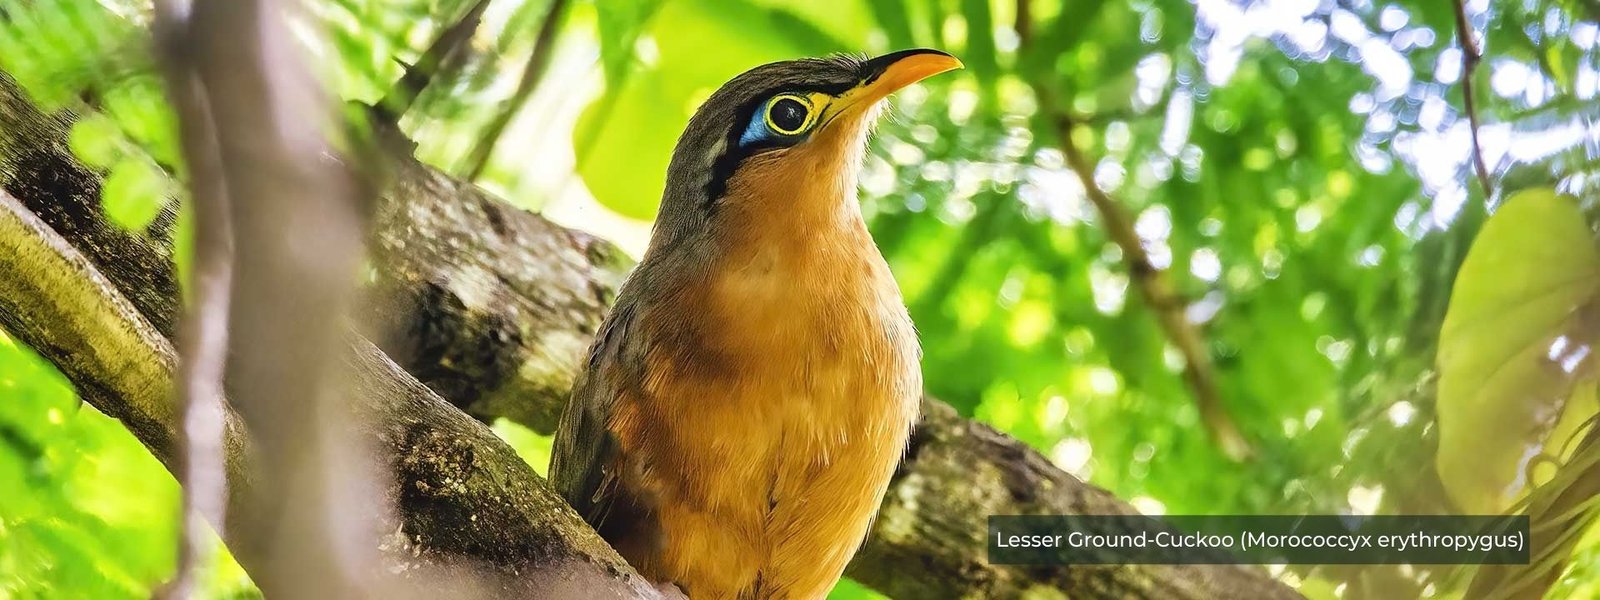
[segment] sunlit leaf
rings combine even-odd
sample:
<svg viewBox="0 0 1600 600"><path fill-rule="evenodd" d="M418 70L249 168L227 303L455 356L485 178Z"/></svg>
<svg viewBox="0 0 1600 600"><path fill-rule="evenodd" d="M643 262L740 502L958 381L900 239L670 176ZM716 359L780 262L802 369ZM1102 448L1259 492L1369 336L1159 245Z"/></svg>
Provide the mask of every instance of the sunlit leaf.
<svg viewBox="0 0 1600 600"><path fill-rule="evenodd" d="M749 68L765 62L838 50L803 46L775 25L773 14L766 8L740 2L714 7L698 3L675 3L664 5L652 21L651 32L661 55L658 64L639 67L613 99L590 106L577 124L579 173L595 198L608 207L630 217L646 219L653 217L664 187L667 162L675 142L698 103L728 79ZM583 147L582 132L595 127L591 147Z"/></svg>
<svg viewBox="0 0 1600 600"><path fill-rule="evenodd" d="M634 59L634 49L640 34L660 4L660 0L624 0L624 1L596 2L596 32L598 37L601 61L608 88L614 89L624 81L626 71Z"/></svg>
<svg viewBox="0 0 1600 600"><path fill-rule="evenodd" d="M1583 419L1593 414L1593 398L1583 406L1571 401L1574 383L1600 335L1593 320L1600 286L1600 253L1576 201L1543 189L1513 195L1483 227L1460 269L1442 330L1437 359L1440 373L1438 403L1440 439L1436 466L1453 500L1463 509L1477 514L1501 510L1529 485L1523 472L1540 453L1558 453L1547 445L1566 441L1553 434L1563 420Z"/></svg>
<svg viewBox="0 0 1600 600"><path fill-rule="evenodd" d="M87 166L102 169L110 168L124 153L122 149L122 135L115 122L103 116L95 115L74 122L69 139L69 144L75 156Z"/></svg>
<svg viewBox="0 0 1600 600"><path fill-rule="evenodd" d="M102 193L103 207L108 218L118 225L131 230L141 229L150 224L160 212L168 193L169 181L161 171L148 161L136 158L129 158L117 162L106 177Z"/></svg>

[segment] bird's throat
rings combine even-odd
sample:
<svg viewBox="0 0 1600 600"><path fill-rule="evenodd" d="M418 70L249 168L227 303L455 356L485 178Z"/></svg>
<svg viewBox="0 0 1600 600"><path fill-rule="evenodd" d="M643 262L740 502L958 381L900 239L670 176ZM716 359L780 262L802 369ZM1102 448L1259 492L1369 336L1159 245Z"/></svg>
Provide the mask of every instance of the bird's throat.
<svg viewBox="0 0 1600 600"><path fill-rule="evenodd" d="M841 233L833 229L864 230L857 198L857 188L865 152L867 125L874 114L844 115L804 144L748 158L729 181L728 192L721 205L738 224L762 239L801 236L824 236Z"/></svg>

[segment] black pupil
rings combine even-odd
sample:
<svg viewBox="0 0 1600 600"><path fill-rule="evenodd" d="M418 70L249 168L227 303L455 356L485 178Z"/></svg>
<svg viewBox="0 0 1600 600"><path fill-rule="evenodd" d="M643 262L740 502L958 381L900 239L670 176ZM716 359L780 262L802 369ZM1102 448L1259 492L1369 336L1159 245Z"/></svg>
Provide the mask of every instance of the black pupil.
<svg viewBox="0 0 1600 600"><path fill-rule="evenodd" d="M806 107L798 101L790 98L783 98L774 103L769 112L772 123L784 133L795 133L804 125L807 112Z"/></svg>

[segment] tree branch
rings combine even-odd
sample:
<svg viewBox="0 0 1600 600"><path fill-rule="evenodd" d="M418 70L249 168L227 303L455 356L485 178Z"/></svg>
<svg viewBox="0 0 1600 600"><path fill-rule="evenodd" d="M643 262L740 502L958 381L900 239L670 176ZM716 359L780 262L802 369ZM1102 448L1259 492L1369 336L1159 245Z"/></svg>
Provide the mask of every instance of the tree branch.
<svg viewBox="0 0 1600 600"><path fill-rule="evenodd" d="M1030 46L1033 41L1033 20L1030 0L1016 0L1015 4L1013 28L1017 35L1019 46Z"/></svg>
<svg viewBox="0 0 1600 600"><path fill-rule="evenodd" d="M377 108L390 123L395 122L411 108L416 100L432 82L462 58L466 48L474 35L491 0L477 0L461 18L444 30L414 63L408 67L393 89L378 103Z"/></svg>
<svg viewBox="0 0 1600 600"><path fill-rule="evenodd" d="M377 202L370 258L376 278L367 292L378 301L368 321L410 326L380 338L386 352L441 395L480 418L507 418L546 433L552 431L588 344L628 264L617 249L590 236L562 228L404 157L392 158L393 182ZM1229 566L1036 567L986 564L984 539L989 514L1088 514L1135 510L1105 491L1066 475L1036 451L983 424L958 417L948 405L927 399L911 452L888 492L882 514L850 573L874 588L906 598L937 585L941 596L1019 596L1043 580L1046 586L1084 585L1068 590L1087 598L1139 596L1213 598L1288 598L1295 594L1258 568ZM78 233L68 237L104 271L123 273L111 279L131 298L159 298L147 292L161 271L143 258L161 247L147 239L102 251L94 248L120 239L117 230L96 227L99 178L76 163L64 144L70 115L43 116L0 79L0 189L42 197L25 204L62 207L51 226ZM474 513L401 502L402 519L429 518L444 522ZM527 547L518 530L488 535L473 547L492 556L503 546ZM136 308L170 314L175 295ZM77 193L59 196L42 180ZM481 535L460 531L456 539Z"/></svg>
<svg viewBox="0 0 1600 600"><path fill-rule="evenodd" d="M1132 283L1148 307L1154 311L1167 338L1184 358L1184 378L1193 395L1203 423L1224 454L1237 461L1247 458L1253 452L1222 404L1213 360L1200 330L1186 317L1187 302L1178 293L1166 271L1151 262L1126 208L1107 194L1094 179L1094 165L1075 145L1072 135L1078 124L1069 107L1056 98L1051 87L1043 81L1029 81L1035 93L1042 118L1052 127L1068 166L1077 176L1089 200L1096 210L1103 230L1120 249ZM1019 53L1029 50L1027 43L1033 39L1031 23L1020 16L1015 26L1021 45ZM1028 15L1027 0L1017 0L1018 15Z"/></svg>
<svg viewBox="0 0 1600 600"><path fill-rule="evenodd" d="M1187 301L1179 296L1166 271L1152 264L1126 209L1097 185L1094 179L1094 167L1071 139L1077 122L1051 97L1043 86L1035 86L1041 108L1051 121L1068 166L1077 176L1088 198L1100 217L1102 228L1121 251L1133 285L1156 316L1168 339L1184 358L1184 378L1193 394L1203 422L1224 453L1236 461L1250 456L1251 449L1222 404L1214 364L1201 333L1187 317Z"/></svg>
<svg viewBox="0 0 1600 600"><path fill-rule="evenodd" d="M180 482L183 508L182 535L175 578L163 591L163 596L181 600L192 597L198 568L209 554L206 519L222 529L228 492L225 467L226 413L223 398L223 377L228 339L227 321L232 291L233 228L227 213L226 187L221 176L219 147L202 84L189 61L189 37L181 15L188 12L168 0L154 2L154 35L169 99L182 125L178 137L189 172L190 209L194 217L194 248L189 288L191 299L180 333L181 356L179 397L182 414L180 467L174 472Z"/></svg>
<svg viewBox="0 0 1600 600"><path fill-rule="evenodd" d="M1058 590L1073 598L1156 598L1178 600L1245 598L1268 600L1301 597L1256 567L1232 565L1006 566L987 563L987 520L990 515L1137 515L1137 510L1105 490L1089 485L1059 470L1042 454L982 423L961 418L948 404L924 397L920 421L904 461L887 494L867 543L846 574L894 598L1024 598L1045 590Z"/></svg>
<svg viewBox="0 0 1600 600"><path fill-rule="evenodd" d="M393 475L383 495L398 502L401 515L385 526L389 534L380 544L388 571L401 574L413 588L460 591L463 581L501 597L548 597L552 589L597 598L647 598L660 597L493 433L445 403L362 340L349 341L353 409L369 417L363 435L382 448ZM172 400L176 357L169 343L95 267L52 228L7 193L0 191L0 325L60 368L88 403L122 422L169 469L177 459L178 411ZM246 493L251 481L245 457L252 454L236 414L227 416L228 532L262 515ZM262 559L245 545L238 557L253 572Z"/></svg>
<svg viewBox="0 0 1600 600"><path fill-rule="evenodd" d="M500 108L484 129L470 151L463 176L468 181L476 181L486 168L496 146L507 128L540 83L554 55L556 37L568 5L568 0L552 0L544 17L533 47L515 92Z"/></svg>
<svg viewBox="0 0 1600 600"><path fill-rule="evenodd" d="M1461 68L1461 84L1465 112L1468 116L1472 143L1472 158L1477 177L1483 189L1486 200L1493 197L1493 189L1489 171L1486 165L1480 140L1480 120L1476 109L1473 88L1472 77L1481 59L1481 53L1474 39L1474 33L1469 21L1464 4L1464 0L1452 0L1457 34L1462 53Z"/></svg>

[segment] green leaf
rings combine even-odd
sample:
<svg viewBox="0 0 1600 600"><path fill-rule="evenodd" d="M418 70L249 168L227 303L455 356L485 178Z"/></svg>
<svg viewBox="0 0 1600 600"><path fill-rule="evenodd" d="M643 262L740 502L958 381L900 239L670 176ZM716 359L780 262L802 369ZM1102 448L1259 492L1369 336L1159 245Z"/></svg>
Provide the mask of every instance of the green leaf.
<svg viewBox="0 0 1600 600"><path fill-rule="evenodd" d="M659 7L660 2L652 0L626 0L628 1L596 2L596 32L598 37L601 62L608 89L617 87L624 81L626 72L633 59L634 48L640 34L647 25L651 17Z"/></svg>
<svg viewBox="0 0 1600 600"><path fill-rule="evenodd" d="M1600 254L1576 202L1545 188L1516 194L1485 223L1457 275L1438 350L1438 416L1440 436L1436 465L1443 484L1460 509L1475 513L1500 512L1530 487L1525 472L1539 454L1555 454L1578 422L1594 413L1593 395L1574 395L1577 367L1600 337L1593 319L1600 286Z"/></svg>
<svg viewBox="0 0 1600 600"><path fill-rule="evenodd" d="M74 123L68 139L69 146L75 156L87 166L98 169L109 168L125 153L122 149L123 136L116 123L104 116L97 114L90 114L78 120Z"/></svg>
<svg viewBox="0 0 1600 600"><path fill-rule="evenodd" d="M577 124L578 173L595 199L608 208L631 218L652 219L661 199L668 160L676 137L688 120L688 115L664 108L678 106L688 101L685 95L672 93L657 71L649 71L631 77L624 91L607 102L593 104L584 111ZM582 132L595 130L594 141L585 147Z"/></svg>
<svg viewBox="0 0 1600 600"><path fill-rule="evenodd" d="M159 213L168 193L168 180L162 172L147 160L128 158L117 162L106 178L102 192L102 205L107 216L113 223L130 230L139 230L150 224Z"/></svg>
<svg viewBox="0 0 1600 600"><path fill-rule="evenodd" d="M768 8L738 1L714 7L682 2L665 4L652 21L651 32L661 55L655 66L636 66L623 87L587 108L574 129L579 173L592 195L605 206L631 218L652 219L660 201L668 163L674 144L699 102L737 73L766 62L836 51L838 47L815 47L783 30L793 21ZM592 143L587 138L592 130Z"/></svg>

